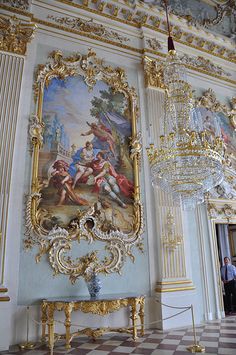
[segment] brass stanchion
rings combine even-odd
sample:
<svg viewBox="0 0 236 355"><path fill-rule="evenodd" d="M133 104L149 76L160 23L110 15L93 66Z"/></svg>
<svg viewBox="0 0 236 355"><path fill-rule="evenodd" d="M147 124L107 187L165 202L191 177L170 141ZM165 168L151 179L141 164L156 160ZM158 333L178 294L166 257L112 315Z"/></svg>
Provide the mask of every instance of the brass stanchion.
<svg viewBox="0 0 236 355"><path fill-rule="evenodd" d="M196 337L196 333L195 324L194 318L193 305L191 305L192 322L192 323L194 338L194 344L188 347L187 346L187 350L191 352L192 353L201 353L205 352L205 347L200 345L197 341Z"/></svg>
<svg viewBox="0 0 236 355"><path fill-rule="evenodd" d="M21 344L19 344L20 349L23 350L31 349L35 348L36 344L31 342L29 342L29 306L27 306L27 329L26 342L25 342Z"/></svg>

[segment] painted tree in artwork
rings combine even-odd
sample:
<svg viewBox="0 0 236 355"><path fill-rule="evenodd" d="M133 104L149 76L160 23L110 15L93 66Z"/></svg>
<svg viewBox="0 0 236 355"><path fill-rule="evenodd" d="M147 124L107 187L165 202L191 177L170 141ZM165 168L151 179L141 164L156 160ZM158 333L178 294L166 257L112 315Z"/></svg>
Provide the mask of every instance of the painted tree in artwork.
<svg viewBox="0 0 236 355"><path fill-rule="evenodd" d="M119 170L127 173L127 170L131 172L133 167L129 158L129 139L131 135L131 124L129 112L129 107L128 102L123 94L119 92L114 92L110 86L107 90L100 90L100 97L94 96L91 101L92 107L90 111L92 117L95 117L99 124L105 125L107 129L109 129L115 141L116 151L115 157L112 157L113 163L116 167L119 167Z"/></svg>

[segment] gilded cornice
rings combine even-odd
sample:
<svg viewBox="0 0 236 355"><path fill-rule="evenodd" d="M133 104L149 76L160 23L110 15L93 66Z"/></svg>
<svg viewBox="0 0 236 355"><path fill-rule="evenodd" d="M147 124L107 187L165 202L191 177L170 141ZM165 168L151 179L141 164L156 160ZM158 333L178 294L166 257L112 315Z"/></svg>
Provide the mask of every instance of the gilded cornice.
<svg viewBox="0 0 236 355"><path fill-rule="evenodd" d="M27 49L27 45L33 37L34 32L36 27L35 24L29 23L24 23L19 20L16 16L8 17L0 16L0 50L18 54L23 55L25 54Z"/></svg>
<svg viewBox="0 0 236 355"><path fill-rule="evenodd" d="M86 0L86 1L81 0L79 4L68 0L56 0L57 2L67 4L71 6L89 11L111 19L117 21L128 24L128 25L139 28L141 27L150 29L156 32L167 34L166 26L166 22L163 15L163 12L159 11L154 12L150 10L148 11L141 8L143 7L135 5L132 9L126 5L112 3L111 1ZM205 40L210 36L214 36L209 32L201 28L201 33L205 31L204 35L198 35L182 30L182 23L180 28L180 26L172 24L172 34L176 42L178 42L188 46L232 62L236 62L236 52L214 42L214 40ZM184 20L185 27L190 31L192 30L193 26L188 25L187 21ZM176 16L176 21L180 22ZM200 33L199 29L195 29ZM232 44L229 40L229 44L232 45Z"/></svg>

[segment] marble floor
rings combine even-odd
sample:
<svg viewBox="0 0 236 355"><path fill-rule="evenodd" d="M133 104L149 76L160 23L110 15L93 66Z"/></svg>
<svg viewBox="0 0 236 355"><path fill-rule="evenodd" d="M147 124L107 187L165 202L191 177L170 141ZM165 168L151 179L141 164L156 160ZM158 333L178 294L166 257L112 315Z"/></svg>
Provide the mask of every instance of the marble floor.
<svg viewBox="0 0 236 355"><path fill-rule="evenodd" d="M107 334L93 342L86 337L79 337L73 340L71 344L71 348L68 352L64 347L64 343L61 341L55 344L53 355L65 354L92 355L106 355L110 354L115 355L139 354L156 355L185 355L189 353L187 347L193 344L193 334L192 329L183 329L179 330L172 330L164 333L157 330L147 330L144 337L139 338L135 343L129 335L121 334ZM197 340L201 345L205 346L206 351L205 354L209 354L236 355L236 316L231 316L222 320L210 322L204 325L196 328ZM38 344L34 350L20 351L17 347L13 347L9 352L1 352L2 355L9 354L45 355L50 355L49 349L44 345Z"/></svg>

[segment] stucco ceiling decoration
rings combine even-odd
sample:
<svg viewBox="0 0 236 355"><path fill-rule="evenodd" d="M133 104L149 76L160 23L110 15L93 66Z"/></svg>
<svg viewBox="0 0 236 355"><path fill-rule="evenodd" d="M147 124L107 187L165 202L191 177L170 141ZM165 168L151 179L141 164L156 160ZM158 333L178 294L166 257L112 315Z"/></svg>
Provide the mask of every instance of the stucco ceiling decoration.
<svg viewBox="0 0 236 355"><path fill-rule="evenodd" d="M116 19L116 21L138 28L144 27L160 33L166 33L166 22L163 15L164 14L163 9L159 6L153 5L162 1L160 0L150 0L148 3L140 0L132 0L128 1L124 0L108 0L101 1L99 0L57 0L57 2L69 5L79 9L82 8L90 12L99 14L105 18ZM203 26L194 26L188 23L187 19L178 15L171 18L172 34L176 42L182 43L194 48L210 54L216 56L220 57L229 61L236 61L236 57L234 49L234 45L231 39L224 36L224 40L222 42L222 36L219 36L219 33L215 33L211 32ZM212 4L210 9L213 9ZM193 0L195 3L197 0Z"/></svg>
<svg viewBox="0 0 236 355"><path fill-rule="evenodd" d="M112 40L119 41L117 42L122 43L130 41L130 39L126 37L119 34L119 33L112 30L100 24L93 22L93 20L84 20L80 18L64 17L54 16L49 14L47 18L59 24L78 31L82 31L82 32L95 34L97 36Z"/></svg>
<svg viewBox="0 0 236 355"><path fill-rule="evenodd" d="M236 4L235 0L192 0L191 2L187 0L169 0L169 12L179 17L187 20L188 24L198 27L204 27L215 33L235 39L236 35ZM164 7L164 0L140 0L140 3L144 3L152 7L156 7L160 9Z"/></svg>
<svg viewBox="0 0 236 355"><path fill-rule="evenodd" d="M29 0L1 0L2 4L8 5L13 7L16 8L24 10L28 10L30 5L29 2Z"/></svg>

